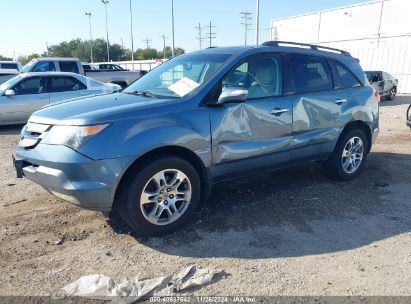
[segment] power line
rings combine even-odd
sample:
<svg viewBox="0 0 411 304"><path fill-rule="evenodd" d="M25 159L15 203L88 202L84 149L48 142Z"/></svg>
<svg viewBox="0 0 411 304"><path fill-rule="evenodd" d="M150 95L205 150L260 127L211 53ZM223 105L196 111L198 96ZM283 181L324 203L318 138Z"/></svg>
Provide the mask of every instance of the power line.
<svg viewBox="0 0 411 304"><path fill-rule="evenodd" d="M243 12L239 13L243 16L240 17L243 19L243 22L240 24L244 25L245 39L245 45L247 45L247 38L249 27L252 25L248 22L253 18L249 17L252 14L246 10L247 11Z"/></svg>
<svg viewBox="0 0 411 304"><path fill-rule="evenodd" d="M150 43L153 41L151 39L147 38L143 39L142 40L142 41L145 45L146 43L146 48L149 49L150 47Z"/></svg>
<svg viewBox="0 0 411 304"><path fill-rule="evenodd" d="M202 28L200 22L197 27L194 28L198 30L198 36L199 37L195 38L199 40L199 46L201 51L202 47L202 41L206 38L202 36Z"/></svg>
<svg viewBox="0 0 411 304"><path fill-rule="evenodd" d="M161 36L163 40L163 56L165 60L166 56L166 49L165 51L166 47L166 39L168 39L168 36L164 36L166 35L165 34L161 35Z"/></svg>
<svg viewBox="0 0 411 304"><path fill-rule="evenodd" d="M207 26L209 30L209 31L206 38L209 39L209 47L212 47L212 39L215 39L216 38L216 34L212 29L216 27L214 25L213 27L211 20L208 26Z"/></svg>

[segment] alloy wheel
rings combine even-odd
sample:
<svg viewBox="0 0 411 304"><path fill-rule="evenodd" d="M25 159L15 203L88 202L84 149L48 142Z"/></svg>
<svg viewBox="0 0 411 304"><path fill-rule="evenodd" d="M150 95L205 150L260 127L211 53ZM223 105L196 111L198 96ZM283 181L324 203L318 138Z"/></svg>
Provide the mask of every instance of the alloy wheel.
<svg viewBox="0 0 411 304"><path fill-rule="evenodd" d="M188 207L192 196L192 190L191 183L186 174L179 170L175 169L167 169L159 172L152 176L147 182L144 187L140 197L140 206L142 213L146 220L155 225L167 225L173 223L184 214Z"/></svg>
<svg viewBox="0 0 411 304"><path fill-rule="evenodd" d="M353 137L348 141L344 147L341 160L343 169L345 173L351 174L358 170L362 162L364 155L364 145L362 140L358 137Z"/></svg>

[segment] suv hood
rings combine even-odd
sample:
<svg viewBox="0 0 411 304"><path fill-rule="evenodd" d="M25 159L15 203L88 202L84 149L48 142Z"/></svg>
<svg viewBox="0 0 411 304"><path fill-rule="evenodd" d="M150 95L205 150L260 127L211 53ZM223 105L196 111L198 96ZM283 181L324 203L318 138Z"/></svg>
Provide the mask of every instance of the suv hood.
<svg viewBox="0 0 411 304"><path fill-rule="evenodd" d="M162 107L169 104L178 104L183 101L179 99L156 99L124 93L117 93L115 94L101 95L69 100L52 104L32 114L29 121L34 123L60 125L82 125L103 123L143 115L147 115L151 113L158 113L158 109L154 111L153 110L161 106ZM167 109L161 109L162 113Z"/></svg>

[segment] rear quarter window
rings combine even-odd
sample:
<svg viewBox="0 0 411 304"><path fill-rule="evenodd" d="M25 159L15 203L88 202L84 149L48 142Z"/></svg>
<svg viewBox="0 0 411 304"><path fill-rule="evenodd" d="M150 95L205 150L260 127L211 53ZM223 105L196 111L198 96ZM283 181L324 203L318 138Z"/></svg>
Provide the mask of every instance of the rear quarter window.
<svg viewBox="0 0 411 304"><path fill-rule="evenodd" d="M339 79L340 84L342 88L350 88L361 87L361 83L359 81L349 69L340 63L338 62L333 61L333 63L334 67Z"/></svg>

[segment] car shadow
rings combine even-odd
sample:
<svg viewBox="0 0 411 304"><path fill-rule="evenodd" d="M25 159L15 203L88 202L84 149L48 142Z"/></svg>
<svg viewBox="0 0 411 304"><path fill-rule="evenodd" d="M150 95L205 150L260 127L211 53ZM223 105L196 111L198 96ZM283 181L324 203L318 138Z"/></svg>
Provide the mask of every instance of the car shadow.
<svg viewBox="0 0 411 304"><path fill-rule="evenodd" d="M310 164L257 175L218 185L214 190L212 195L197 214L192 222L182 230L166 236L153 238L145 238L134 236L136 241L158 251L172 255L190 257L232 257L248 259L253 258L289 257L328 253L348 250L371 245L381 240L411 231L411 203L411 155L388 153L371 153L362 175L350 182L335 181L324 174L321 164ZM130 230L117 216L108 221L116 232L132 234Z"/></svg>
<svg viewBox="0 0 411 304"><path fill-rule="evenodd" d="M393 101L385 100L387 99L382 99L380 103L379 102L380 107L391 106L399 105L403 105L403 104L407 105L411 104L411 95L398 95L400 96L396 96L396 97Z"/></svg>
<svg viewBox="0 0 411 304"><path fill-rule="evenodd" d="M18 125L12 125L0 126L0 135L19 135L24 125L25 124L20 124Z"/></svg>

